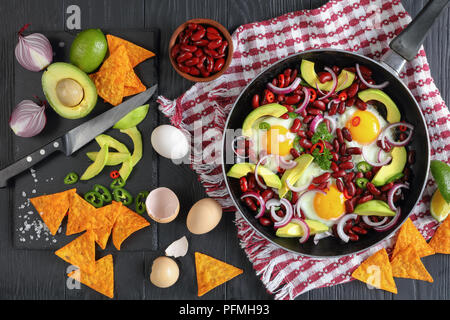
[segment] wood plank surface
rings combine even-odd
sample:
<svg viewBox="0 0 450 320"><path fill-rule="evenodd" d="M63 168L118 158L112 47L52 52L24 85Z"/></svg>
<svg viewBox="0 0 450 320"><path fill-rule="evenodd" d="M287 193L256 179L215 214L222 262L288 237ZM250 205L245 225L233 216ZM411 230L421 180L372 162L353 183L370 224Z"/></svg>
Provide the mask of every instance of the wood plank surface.
<svg viewBox="0 0 450 320"><path fill-rule="evenodd" d="M169 62L167 47L172 31L187 19L203 17L217 20L232 32L241 24L266 19L292 11L317 7L327 2L323 0L129 0L72 0L41 0L0 1L0 14L6 22L0 30L0 84L2 107L0 114L0 145L10 151L11 133L7 123L14 101L14 76L13 69L15 40L13 35L26 23L32 23L32 30L64 30L67 6L75 4L81 8L81 27L124 28L156 27L161 29L160 57L160 93L172 99L181 94L193 84L183 79L174 71ZM115 267L116 279L115 294L117 299L197 299L193 251L200 251L244 269L244 274L204 296L201 300L214 299L272 299L254 272L251 264L239 246L232 214L225 215L219 227L208 235L196 236L189 234L185 226L186 215L193 204L206 195L196 176L187 165L174 165L170 160L159 158L156 185L169 187L179 195L181 205L180 216L172 223L158 226L158 250L151 252L125 252L115 255ZM0 188L0 299L105 299L101 295L83 286L80 290L67 290L65 273L67 264L54 256L53 252L39 251L14 250L12 244L11 216L8 205L11 199L10 190ZM357 282L315 290L302 295L298 299L450 299L450 258L442 254L424 258L424 263L436 282L432 285L419 281L397 280L399 292L397 296L378 290L369 290L364 284ZM429 34L424 44L433 77L445 100L450 102L450 53L447 48L450 43L450 9L447 8ZM163 254L168 244L186 234L190 243L190 254L177 260L180 267L180 278L175 286L166 290L156 288L148 280L153 260ZM413 16L425 5L426 0L402 0L406 9ZM12 161L12 153L0 152L0 168ZM167 119L155 112L158 123L168 123ZM149 131L143 138L149 138Z"/></svg>

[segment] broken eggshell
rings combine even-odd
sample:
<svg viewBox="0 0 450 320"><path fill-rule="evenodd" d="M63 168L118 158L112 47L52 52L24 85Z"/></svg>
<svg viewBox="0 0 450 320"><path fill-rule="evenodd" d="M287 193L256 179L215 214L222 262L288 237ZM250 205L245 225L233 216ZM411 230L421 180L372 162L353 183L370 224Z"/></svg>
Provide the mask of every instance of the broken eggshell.
<svg viewBox="0 0 450 320"><path fill-rule="evenodd" d="M164 187L160 187L151 191L146 199L146 209L149 216L155 221L161 223L168 223L174 220L177 216L179 212L180 204L178 198L174 192L168 188Z"/></svg>
<svg viewBox="0 0 450 320"><path fill-rule="evenodd" d="M165 252L166 256L168 256L176 258L185 256L188 250L188 242L186 236L183 236L183 237L175 241L170 245L166 248Z"/></svg>

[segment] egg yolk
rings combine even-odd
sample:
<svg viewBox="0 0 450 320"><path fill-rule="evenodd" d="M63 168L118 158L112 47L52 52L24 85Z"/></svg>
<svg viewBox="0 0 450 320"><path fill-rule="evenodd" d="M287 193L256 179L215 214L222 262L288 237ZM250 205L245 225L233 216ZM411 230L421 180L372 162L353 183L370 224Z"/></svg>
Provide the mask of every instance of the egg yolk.
<svg viewBox="0 0 450 320"><path fill-rule="evenodd" d="M262 146L264 147L268 154L271 154L283 156L290 154L290 150L293 146L293 140L287 136L288 131L289 130L282 126L277 125L273 126L262 135Z"/></svg>
<svg viewBox="0 0 450 320"><path fill-rule="evenodd" d="M346 126L352 134L352 139L362 144L370 144L376 140L380 132L380 124L377 118L374 114L369 111L358 110L353 114L351 118L347 121Z"/></svg>
<svg viewBox="0 0 450 320"><path fill-rule="evenodd" d="M330 220L339 218L343 214L345 213L345 198L343 194L339 191L335 185L331 185L330 189L324 194L317 192L314 198L313 204L316 214L321 218L325 220Z"/></svg>

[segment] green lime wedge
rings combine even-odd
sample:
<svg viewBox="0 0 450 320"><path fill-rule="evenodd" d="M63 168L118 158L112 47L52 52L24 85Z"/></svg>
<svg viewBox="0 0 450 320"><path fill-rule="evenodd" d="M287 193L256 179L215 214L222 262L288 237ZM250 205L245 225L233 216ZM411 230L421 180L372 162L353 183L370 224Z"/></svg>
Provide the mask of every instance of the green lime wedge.
<svg viewBox="0 0 450 320"><path fill-rule="evenodd" d="M446 202L450 204L450 166L445 163L445 162L437 160L432 160L430 166L432 174L437 184L439 190Z"/></svg>

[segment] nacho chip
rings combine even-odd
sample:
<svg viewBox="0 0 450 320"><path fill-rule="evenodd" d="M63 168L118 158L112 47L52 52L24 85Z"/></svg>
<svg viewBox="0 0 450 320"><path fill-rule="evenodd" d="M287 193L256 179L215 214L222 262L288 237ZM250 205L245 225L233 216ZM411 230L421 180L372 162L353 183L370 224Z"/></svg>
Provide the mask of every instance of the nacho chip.
<svg viewBox="0 0 450 320"><path fill-rule="evenodd" d="M92 231L88 230L82 235L66 245L54 252L56 255L67 262L78 267L83 271L89 273L93 273L95 269L95 236Z"/></svg>
<svg viewBox="0 0 450 320"><path fill-rule="evenodd" d="M404 223L400 229L398 233L396 243L393 251L392 258L394 258L399 252L404 250L409 246L414 246L417 253L421 258L429 255L432 255L436 252L430 247L421 234L414 225L412 221L408 218Z"/></svg>
<svg viewBox="0 0 450 320"><path fill-rule="evenodd" d="M124 96L128 96L136 94L144 91L147 89L146 87L132 69L131 71L127 73L125 81Z"/></svg>
<svg viewBox="0 0 450 320"><path fill-rule="evenodd" d="M199 297L203 295L218 286L243 273L243 270L235 267L222 261L216 259L204 254L195 251L195 260L197 280L198 290L198 295Z"/></svg>
<svg viewBox="0 0 450 320"><path fill-rule="evenodd" d="M55 235L59 228L61 224L64 217L69 209L71 203L72 195L76 193L76 189L71 189L66 191L58 193L31 198L30 201L35 208L46 225L50 231L52 235Z"/></svg>
<svg viewBox="0 0 450 320"><path fill-rule="evenodd" d="M414 279L420 280L424 280L432 283L433 279L426 269L421 261L419 256L415 250L413 246L409 246L404 250L398 253L392 261L391 260L392 272L394 277Z"/></svg>
<svg viewBox="0 0 450 320"><path fill-rule="evenodd" d="M114 295L114 272L113 259L111 254L110 254L96 261L95 266L95 273L89 274L79 269L76 270L68 274L68 276L80 282L94 290L112 299Z"/></svg>
<svg viewBox="0 0 450 320"><path fill-rule="evenodd" d="M121 46L124 45L126 48L132 68L133 68L145 60L156 55L152 52L123 39L109 34L106 35L108 46L111 55Z"/></svg>
<svg viewBox="0 0 450 320"><path fill-rule="evenodd" d="M450 214L442 223L438 228L429 243L430 247L434 249L436 253L446 254L450 254Z"/></svg>
<svg viewBox="0 0 450 320"><path fill-rule="evenodd" d="M138 214L131 210L124 205L113 227L112 234L113 243L117 250L120 250L122 242L126 239L133 233L151 224L144 218Z"/></svg>
<svg viewBox="0 0 450 320"><path fill-rule="evenodd" d="M124 85L127 73L133 70L132 69L125 46L119 46L103 63L98 72L90 77L92 78L97 89L98 94L107 102L115 106L122 102L124 94Z"/></svg>
<svg viewBox="0 0 450 320"><path fill-rule="evenodd" d="M72 199L68 214L68 220L66 232L66 235L70 235L78 233L87 230L90 225L90 218L94 215L96 208L89 203L76 193L72 194Z"/></svg>
<svg viewBox="0 0 450 320"><path fill-rule="evenodd" d="M103 249L105 249L110 235L115 222L122 209L122 203L114 201L112 203L106 206L97 209L91 220L90 228L91 228L95 235L95 240L98 245Z"/></svg>
<svg viewBox="0 0 450 320"><path fill-rule="evenodd" d="M352 277L368 284L376 288L388 291L397 294L397 290L395 282L393 278L392 270L386 250L383 248L371 256L367 259L352 273Z"/></svg>

